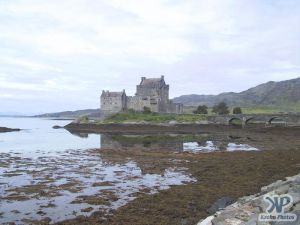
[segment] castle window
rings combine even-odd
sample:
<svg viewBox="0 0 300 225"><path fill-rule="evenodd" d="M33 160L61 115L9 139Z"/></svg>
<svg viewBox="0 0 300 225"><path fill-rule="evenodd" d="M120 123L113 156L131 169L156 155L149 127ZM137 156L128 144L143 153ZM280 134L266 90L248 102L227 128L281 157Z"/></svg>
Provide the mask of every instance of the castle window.
<svg viewBox="0 0 300 225"><path fill-rule="evenodd" d="M142 98L142 100L148 100L147 96L146 98Z"/></svg>
<svg viewBox="0 0 300 225"><path fill-rule="evenodd" d="M150 104L154 105L157 104L157 100L155 98L151 98L150 100Z"/></svg>

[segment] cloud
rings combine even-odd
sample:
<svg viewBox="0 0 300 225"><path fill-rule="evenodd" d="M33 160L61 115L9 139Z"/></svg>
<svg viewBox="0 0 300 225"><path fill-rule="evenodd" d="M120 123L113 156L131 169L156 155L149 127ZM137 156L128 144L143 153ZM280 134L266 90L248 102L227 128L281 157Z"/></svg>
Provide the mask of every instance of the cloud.
<svg viewBox="0 0 300 225"><path fill-rule="evenodd" d="M5 98L7 107L11 107L12 103L8 103L8 98L24 95L24 103L39 111L40 105L49 110L63 110L88 107L95 108L99 106L99 96L102 89L121 90L125 87L129 94L133 94L141 76L159 76L163 73L171 86L170 93L172 97L184 94L196 93L201 94L215 94L225 91L240 91L269 80L281 80L298 77L300 70L300 31L299 27L300 15L300 3L295 0L258 1L254 0L237 1L233 0L192 0L188 1L180 0L126 0L18 0L0 1L0 89L1 99Z"/></svg>
<svg viewBox="0 0 300 225"><path fill-rule="evenodd" d="M2 95L0 92L0 99L3 98L13 98L13 95L11 94L7 94L3 93Z"/></svg>
<svg viewBox="0 0 300 225"><path fill-rule="evenodd" d="M0 63L3 64L14 66L20 66L25 69L28 69L34 71L47 71L58 72L62 72L62 70L58 68L57 68L47 65L34 62L23 59L8 57L1 57L0 55Z"/></svg>
<svg viewBox="0 0 300 225"><path fill-rule="evenodd" d="M139 13L143 6L139 1L132 1L130 5L140 5L137 7L124 7L124 4L117 6L114 2L104 1L98 7L99 12L94 9L94 1L72 1L68 0L56 1L32 1L20 1L3 4L2 11L11 16L16 17L14 25L18 28L5 26L1 28L6 31L3 36L20 43L24 42L38 52L46 54L51 54L56 56L91 55L95 57L108 57L112 58L118 55L123 59L130 57L142 56L165 62L173 62L178 60L186 54L192 51L192 47L184 38L180 38L179 35L184 34L182 30L177 28L181 19L179 10L165 10L168 15L163 18L163 13L164 9L162 5L156 3L152 8L158 7L162 17L154 22L149 18L149 13ZM113 13L122 15L111 23L111 16L104 12L107 8ZM33 20L31 15L35 15L36 21ZM144 6L144 11L150 10ZM43 28L44 23L49 25ZM65 8L71 8L67 12ZM153 19L157 18L152 16Z"/></svg>

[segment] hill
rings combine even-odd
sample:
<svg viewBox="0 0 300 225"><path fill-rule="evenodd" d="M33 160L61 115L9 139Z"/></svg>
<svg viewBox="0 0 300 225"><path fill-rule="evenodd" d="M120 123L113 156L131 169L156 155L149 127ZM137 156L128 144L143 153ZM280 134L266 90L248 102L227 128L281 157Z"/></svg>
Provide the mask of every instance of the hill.
<svg viewBox="0 0 300 225"><path fill-rule="evenodd" d="M86 115L92 118L95 117L100 117L100 109L86 109L84 110L68 111L52 113L48 113L34 116L37 117L47 117L64 118L74 118Z"/></svg>
<svg viewBox="0 0 300 225"><path fill-rule="evenodd" d="M242 92L236 93L232 92L222 93L218 95L199 95L195 94L179 96L172 100L176 103L182 103L186 106L196 106L204 104L210 107L222 101L227 103L231 107L240 106L238 107L243 107L243 111L248 113L265 112L294 111L300 112L300 78L278 82L271 81L254 87ZM92 118L95 117L99 117L101 112L100 109L84 109L86 110L69 111L53 113L48 113L35 116L36 117L44 117L67 118L75 118L80 116L87 115Z"/></svg>
<svg viewBox="0 0 300 225"><path fill-rule="evenodd" d="M294 111L299 111L300 107L300 78L293 79L279 82L271 81L257 86L249 89L245 91L237 93L232 92L222 93L218 95L198 95L194 94L190 95L185 95L172 99L176 103L182 103L186 106L196 106L204 104L210 107L222 101L226 103L231 107L238 106L248 108L262 108L260 107L282 109L283 111L287 110Z"/></svg>

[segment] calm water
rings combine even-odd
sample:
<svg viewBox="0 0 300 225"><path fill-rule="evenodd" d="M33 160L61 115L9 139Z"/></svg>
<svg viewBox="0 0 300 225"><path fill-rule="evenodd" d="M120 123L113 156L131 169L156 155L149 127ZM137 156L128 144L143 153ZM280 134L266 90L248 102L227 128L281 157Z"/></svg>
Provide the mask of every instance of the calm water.
<svg viewBox="0 0 300 225"><path fill-rule="evenodd" d="M20 128L24 130L17 132L0 133L0 152L5 153L11 152L20 154L24 157L38 157L42 155L52 156L66 150L104 148L149 148L162 148L163 150L196 152L229 151L244 150L249 151L258 149L243 142L243 139L238 140L228 137L204 134L198 135L155 135L107 135L79 133L71 133L64 129L52 129L54 125L63 126L71 122L66 120L53 120L34 118L8 118L0 117L0 126L12 128Z"/></svg>
<svg viewBox="0 0 300 225"><path fill-rule="evenodd" d="M29 157L40 156L41 154L54 155L58 153L56 152L63 151L69 149L78 149L99 148L100 142L99 135L90 134L88 138L83 139L78 137L71 134L67 131L63 129L55 129L51 128L55 125L63 126L71 122L69 121L56 120L52 120L33 118L12 118L0 117L0 126L4 127L24 129L20 132L16 132L0 133L0 152L17 152L21 154L25 157Z"/></svg>

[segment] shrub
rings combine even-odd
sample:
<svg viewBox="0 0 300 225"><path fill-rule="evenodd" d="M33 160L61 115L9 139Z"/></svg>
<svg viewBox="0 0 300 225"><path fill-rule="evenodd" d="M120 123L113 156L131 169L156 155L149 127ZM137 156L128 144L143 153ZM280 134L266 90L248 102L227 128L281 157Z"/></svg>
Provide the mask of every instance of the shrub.
<svg viewBox="0 0 300 225"><path fill-rule="evenodd" d="M144 106L143 111L144 114L150 114L151 113L151 109L148 107Z"/></svg>
<svg viewBox="0 0 300 225"><path fill-rule="evenodd" d="M195 111L192 112L195 114L208 114L208 107L205 105L200 105L200 107L199 105Z"/></svg>
<svg viewBox="0 0 300 225"><path fill-rule="evenodd" d="M242 109L240 107L237 107L233 108L233 114L242 114Z"/></svg>
<svg viewBox="0 0 300 225"><path fill-rule="evenodd" d="M213 107L212 112L217 114L222 115L229 114L229 112L230 112L226 103L224 102L222 102L214 106Z"/></svg>
<svg viewBox="0 0 300 225"><path fill-rule="evenodd" d="M80 116L78 119L74 120L79 123L85 123L89 122L89 119L87 115L82 115L84 116Z"/></svg>

